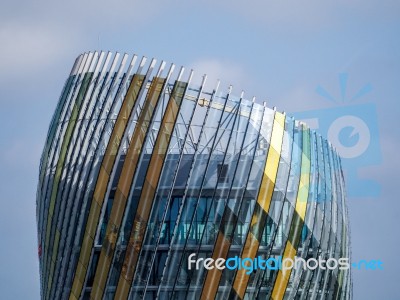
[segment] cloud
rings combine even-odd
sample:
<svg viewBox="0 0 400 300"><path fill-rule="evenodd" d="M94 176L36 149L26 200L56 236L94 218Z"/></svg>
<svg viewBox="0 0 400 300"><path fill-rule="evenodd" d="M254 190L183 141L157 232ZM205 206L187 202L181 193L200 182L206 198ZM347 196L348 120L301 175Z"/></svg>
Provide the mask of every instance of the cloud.
<svg viewBox="0 0 400 300"><path fill-rule="evenodd" d="M101 4L89 2L77 2L78 7L68 2L63 3L48 1L38 5L26 1L22 4L11 3L0 5L0 39L1 43L0 52L0 80L9 79L14 80L23 77L26 72L48 71L53 69L55 65L65 61L71 61L71 54L75 57L82 52L98 47L103 37L113 37L117 32L122 35L127 30L139 30L138 25L145 26L161 12L155 3L133 2L127 4L120 1L114 2L105 1ZM123 6L124 10L116 9L116 6Z"/></svg>
<svg viewBox="0 0 400 300"><path fill-rule="evenodd" d="M133 48L144 55L153 55L159 58L167 57L177 63L184 61L187 70L192 67L195 72L194 83L199 83L203 74L208 74L207 91L213 90L217 79L221 79L220 90L225 90L233 83L233 95L238 96L243 88L247 99L256 94L258 103L266 99L269 106L277 106L277 110L296 111L331 106L315 92L315 86L321 85L334 93L337 87L336 74L350 68L350 74L362 84L371 81L377 94L372 93L373 99L381 109L381 141L383 161L381 165L360 169L360 177L381 179L384 194L380 199L368 202L349 203L351 208L353 251L362 259L367 248L368 257L385 255L384 259L394 258L398 241L393 239L399 207L395 198L399 164L396 151L400 146L394 123L398 110L396 80L399 74L397 64L399 1L346 0L330 1L307 0L302 2L276 1L189 1L72 1L64 2L44 0L40 1L3 1L0 5L0 101L2 105L0 159L3 197L2 234L5 246L0 256L19 264L7 264L3 258L4 272L0 272L2 296L11 299L39 298L36 234L34 215L35 192L39 160L50 118L65 79L76 56L80 53L102 46L107 49L123 51ZM386 271L382 273L354 274L358 298L371 298L368 290L377 287L376 293L395 299L395 273ZM392 234L379 235L383 228ZM383 295L380 287L385 285Z"/></svg>
<svg viewBox="0 0 400 300"><path fill-rule="evenodd" d="M385 21L398 18L398 12L400 8L400 2L392 0L379 2L380 4L373 0L362 0L348 1L344 0L332 1L328 1L310 0L299 3L286 0L280 1L268 1L254 0L252 1L219 1L219 5L228 9L245 17L248 21L266 25L275 29L284 30L296 31L300 29L307 31L321 31L333 26L347 26L348 22L354 22L354 16L356 15L367 21Z"/></svg>
<svg viewBox="0 0 400 300"><path fill-rule="evenodd" d="M74 42L74 38L67 34L62 34L56 28L46 27L35 24L26 25L13 22L9 22L0 26L0 38L2 45L0 48L0 62L1 76L7 77L22 76L27 72L37 70L52 65L58 59L67 53L71 51L71 46Z"/></svg>

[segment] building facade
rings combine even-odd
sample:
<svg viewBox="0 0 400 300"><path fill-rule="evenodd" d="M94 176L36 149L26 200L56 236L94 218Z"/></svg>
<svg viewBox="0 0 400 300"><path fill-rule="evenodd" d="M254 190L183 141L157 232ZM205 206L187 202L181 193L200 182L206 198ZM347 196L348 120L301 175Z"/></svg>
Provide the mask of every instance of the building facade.
<svg viewBox="0 0 400 300"><path fill-rule="evenodd" d="M315 261L350 257L349 229L343 176L339 157L329 142L303 124L285 114L256 103L255 99L245 100L243 91L235 97L231 87L224 89L217 83L214 88L207 89L205 76L195 83L193 72L154 60L104 52L89 52L78 57L65 84L51 122L41 160L37 196L38 240L42 299L352 299L352 285L350 269L302 267L287 269L279 267L281 260ZM190 255L198 260L239 258L248 262L231 269L198 267L189 263ZM248 269L256 260L270 262L269 267Z"/></svg>

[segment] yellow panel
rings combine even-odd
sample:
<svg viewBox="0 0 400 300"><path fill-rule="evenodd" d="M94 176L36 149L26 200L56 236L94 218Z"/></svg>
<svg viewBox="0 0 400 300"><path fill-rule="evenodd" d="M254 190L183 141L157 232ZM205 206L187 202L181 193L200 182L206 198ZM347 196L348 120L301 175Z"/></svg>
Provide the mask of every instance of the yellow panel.
<svg viewBox="0 0 400 300"><path fill-rule="evenodd" d="M55 239L54 243L55 243L53 250L52 261L55 262L56 260L58 247L60 236L60 231L57 229L56 228Z"/></svg>
<svg viewBox="0 0 400 300"><path fill-rule="evenodd" d="M310 168L311 164L308 156L309 146L310 141L309 136L309 130L303 130L303 150L301 164L301 171L300 180L297 197L296 202L296 211L299 215L302 220L304 220L306 212L307 203L309 191L310 175Z"/></svg>
<svg viewBox="0 0 400 300"><path fill-rule="evenodd" d="M280 124L283 129L285 125L285 115L279 112L275 112L275 121L279 124Z"/></svg>
<svg viewBox="0 0 400 300"><path fill-rule="evenodd" d="M87 236L94 238L96 232L97 224L97 219L100 213L100 206L94 201L92 201L90 212L85 231L85 236Z"/></svg>
<svg viewBox="0 0 400 300"><path fill-rule="evenodd" d="M78 261L76 273L75 274L71 292L70 295L70 300L73 299L79 298L80 296L83 285L83 282L85 278L86 270L84 266L79 262Z"/></svg>
<svg viewBox="0 0 400 300"><path fill-rule="evenodd" d="M76 298L74 294L71 293L69 299L72 300L78 300L78 298Z"/></svg>
<svg viewBox="0 0 400 300"><path fill-rule="evenodd" d="M269 211L270 203L272 196L276 179L279 163L283 137L284 127L283 127L285 118L283 114L277 113L275 115L270 145L268 152L264 173L257 201L263 209L267 212Z"/></svg>
<svg viewBox="0 0 400 300"><path fill-rule="evenodd" d="M283 114L276 112L275 114L269 150L268 151L264 172L257 200L258 203L267 214L269 210L277 175L283 138L285 121L285 117ZM249 231L244 249L243 248L242 258L249 258L254 259L257 254L259 243L254 235ZM249 278L249 275L245 274L246 270L242 269L237 272L233 287L239 297L243 299L247 286ZM259 222L256 214L254 210L251 223ZM260 227L258 230L262 230Z"/></svg>
<svg viewBox="0 0 400 300"><path fill-rule="evenodd" d="M83 242L80 255L80 260L79 260L86 270L87 269L87 265L90 258L92 247L94 240L91 236L85 236L83 240Z"/></svg>
<svg viewBox="0 0 400 300"><path fill-rule="evenodd" d="M107 188L107 186L109 179L109 175L102 165L102 167L100 169L99 175L96 184L96 186L93 197L96 202L101 206L102 206L103 201L104 197L104 194Z"/></svg>
<svg viewBox="0 0 400 300"><path fill-rule="evenodd" d="M310 161L305 152L309 147L308 142L309 144L309 130L303 130L303 150L301 164L301 172L300 179L296 201L295 211L304 222L306 212L309 188ZM291 272L291 270L280 270L278 273L277 279L274 286L272 297L274 300L283 298L287 287ZM294 259L297 252L296 247L299 245L292 245L288 239L287 241L284 254L282 260L286 258ZM297 226L297 225L292 222L291 226ZM298 231L297 235L300 234L301 231ZM295 236L293 240L298 240Z"/></svg>
<svg viewBox="0 0 400 300"><path fill-rule="evenodd" d="M128 295L130 287L132 282L138 259L139 252L141 248L144 237L146 227L156 190L161 174L166 152L170 141L172 128L170 126L176 122L178 112L183 96L187 84L182 82L176 82L164 113L153 149L139 201L134 220L134 225L130 237L123 266L126 266L126 270L121 274L120 278L126 278L122 285L118 284L117 289L117 295ZM180 89L182 92L178 93Z"/></svg>
<svg viewBox="0 0 400 300"><path fill-rule="evenodd" d="M94 299L94 300L98 299L102 299L101 295L100 297L99 294L99 290L98 286L96 282L94 282L92 288L90 295L90 299Z"/></svg>
<svg viewBox="0 0 400 300"><path fill-rule="evenodd" d="M81 262L78 262L78 266L80 267L78 273L78 269L75 275L78 280L82 283L83 283L85 279L85 275L86 269L82 264Z"/></svg>
<svg viewBox="0 0 400 300"><path fill-rule="evenodd" d="M131 142L128 149L122 169L112 207L109 221L107 226L105 242L109 244L108 248L103 247L101 253L95 275L93 289L90 297L97 299L101 297L104 292L106 282L111 263L111 259L114 253L114 249L116 244L117 238L128 196L137 165L140 153L142 150L144 138L151 119L155 111L156 104L160 98L160 93L162 89L165 79L161 78L155 78L146 97L144 106L140 114L132 135Z"/></svg>
<svg viewBox="0 0 400 300"><path fill-rule="evenodd" d="M50 297L50 293L52 282L53 280L51 275L51 277L49 276L48 284L47 288L48 287L46 295L46 298L49 299Z"/></svg>
<svg viewBox="0 0 400 300"><path fill-rule="evenodd" d="M123 300L128 299L128 297L130 286L126 280L123 276L120 276L120 279L117 286L121 288L117 289L115 295L114 300Z"/></svg>
<svg viewBox="0 0 400 300"><path fill-rule="evenodd" d="M104 288L103 288L106 282L109 268L111 262L109 258L105 255L104 251L101 251L100 258L103 262L103 264L99 265L98 266L96 270L96 280L94 281L92 290L91 294L91 298L97 299L101 299L103 294Z"/></svg>
<svg viewBox="0 0 400 300"><path fill-rule="evenodd" d="M220 280L222 274L222 270L215 268L208 271L207 274L202 292L201 299L214 299L217 292ZM231 245L230 240L226 239L223 233L219 232L212 257L215 260L219 258L226 258L228 254L230 245Z"/></svg>
<svg viewBox="0 0 400 300"><path fill-rule="evenodd" d="M122 195L125 199L126 198L128 197L133 175L136 169L138 158L139 160L139 153L136 152L138 151L133 151L129 147L128 150L124 163L118 184L118 190ZM135 143L132 139L130 147ZM142 142L140 139L140 144L142 144Z"/></svg>
<svg viewBox="0 0 400 300"><path fill-rule="evenodd" d="M110 215L109 220L106 231L108 236L110 232L114 231L119 228L122 218L124 210L126 205L127 199L120 191L118 187L117 189L114 198Z"/></svg>
<svg viewBox="0 0 400 300"><path fill-rule="evenodd" d="M288 240L286 244L284 254L282 260L285 258L295 259L294 258L297 252L295 248L293 246L289 240ZM290 270L284 270L286 271L282 271L284 277L290 277Z"/></svg>
<svg viewBox="0 0 400 300"><path fill-rule="evenodd" d="M278 113L275 114L275 115L271 138L270 145L274 148L279 152L280 152L282 144L282 140L284 131L284 122L282 125L280 122L285 120L284 116Z"/></svg>
<svg viewBox="0 0 400 300"><path fill-rule="evenodd" d="M286 287L288 283L288 278L283 276L281 271L279 271L275 283L271 298L274 300L279 300L283 299L286 289Z"/></svg>
<svg viewBox="0 0 400 300"><path fill-rule="evenodd" d="M285 293L289 278L290 278L291 270L280 270L279 269L277 278L275 282L274 289L273 287L272 299L276 300L277 299L282 299ZM282 258L282 261L287 258L289 258L294 259L294 258L296 254L296 250L290 242L289 239L286 244L284 254Z"/></svg>
<svg viewBox="0 0 400 300"><path fill-rule="evenodd" d="M249 274L246 274L247 270L243 269L241 269L237 271L237 272L233 287L234 289L241 299L243 299L247 286L249 278ZM254 259L257 254L257 253L259 246L259 242L254 235L250 232L249 233L247 237L245 245L243 249L242 258L249 258Z"/></svg>
<svg viewBox="0 0 400 300"><path fill-rule="evenodd" d="M45 255L44 262L44 272L47 268L48 262L54 254L54 249L58 250L58 243L53 249L53 254L48 253L50 233L52 227L52 223L54 212L55 205L57 197L60 180L64 166L65 161L75 127L77 119L86 90L92 78L93 73L86 73L84 77L73 107L72 110L65 133L64 134L59 156L57 163L56 170L53 183L52 182L53 187L51 193L48 217L47 221L46 234L46 238L44 248L45 248L44 255ZM49 288L51 288L51 281L48 285ZM51 274L54 270L50 269Z"/></svg>
<svg viewBox="0 0 400 300"><path fill-rule="evenodd" d="M88 84L93 76L88 72L85 76L74 104L72 110L65 133L63 139L57 163L56 170L53 183L53 187L51 192L49 209L47 223L46 231L45 250L44 252L46 256L45 259L45 269L49 259L50 260L54 255L54 247L52 255L47 252L49 246L50 232L52 227L51 225L53 218L55 205L58 192L58 188L66 156L70 143L73 131L75 127L76 121L80 107L81 107L82 100ZM51 283L50 281L47 288L51 288ZM51 274L54 270L50 269ZM58 244L55 249L57 249Z"/></svg>
<svg viewBox="0 0 400 300"><path fill-rule="evenodd" d="M260 206L264 211L268 212L272 195L273 194L274 184L270 179L265 176L264 177L260 188L259 195L257 201Z"/></svg>
<svg viewBox="0 0 400 300"><path fill-rule="evenodd" d="M296 206L296 211L302 220L304 221L305 216L306 212L307 202L305 201L297 201Z"/></svg>
<svg viewBox="0 0 400 300"><path fill-rule="evenodd" d="M266 165L265 172L265 176L267 176L269 180L270 180L275 184L276 177L277 173L278 163L279 165L280 154L275 149L271 148L270 148L268 152L267 164Z"/></svg>
<svg viewBox="0 0 400 300"><path fill-rule="evenodd" d="M309 183L310 169L310 160L303 152L302 157L302 167L303 171L302 169L301 180L306 184Z"/></svg>

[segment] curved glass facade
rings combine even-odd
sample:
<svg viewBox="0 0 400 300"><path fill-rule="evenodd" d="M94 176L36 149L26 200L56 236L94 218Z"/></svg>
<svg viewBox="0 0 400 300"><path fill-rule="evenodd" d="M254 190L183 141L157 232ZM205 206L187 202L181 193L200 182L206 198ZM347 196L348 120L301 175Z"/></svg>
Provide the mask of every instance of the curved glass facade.
<svg viewBox="0 0 400 300"><path fill-rule="evenodd" d="M218 83L212 91L205 90L205 75L200 85L192 84L192 73L155 60L101 52L80 54L65 84L50 126L40 165L37 206L41 293L42 299L338 299L352 299L351 273L349 269L312 267L285 269L271 263L270 268L253 268L250 273L247 267L233 269L191 268L189 255L199 259L227 259L235 257L248 260L245 265L270 259L275 263L286 259L323 260L350 258L349 231L343 176L339 157L331 145L304 124L275 110L245 99L244 94L233 96L232 88L221 89Z"/></svg>

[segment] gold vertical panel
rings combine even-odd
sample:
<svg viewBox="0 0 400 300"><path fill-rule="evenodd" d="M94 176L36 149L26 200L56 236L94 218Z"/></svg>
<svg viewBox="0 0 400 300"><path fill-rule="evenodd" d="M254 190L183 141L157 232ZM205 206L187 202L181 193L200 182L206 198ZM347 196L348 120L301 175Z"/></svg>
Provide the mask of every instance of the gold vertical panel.
<svg viewBox="0 0 400 300"><path fill-rule="evenodd" d="M311 152L310 154L311 149L310 138L310 132L307 128L303 133L303 149L301 163L301 171L299 188L296 205L296 210L302 220L304 220L309 190L310 180L310 175L311 163L310 158Z"/></svg>
<svg viewBox="0 0 400 300"><path fill-rule="evenodd" d="M82 288L84 282L87 269L78 261L77 266L77 267L73 283L70 295L70 299L79 299L80 297L80 291ZM78 292L78 294L75 293Z"/></svg>
<svg viewBox="0 0 400 300"><path fill-rule="evenodd" d="M92 77L93 73L88 73L84 75L83 81L78 93L75 103L73 107L63 139L59 156L56 167L56 170L53 183L53 187L51 191L50 201L47 220L45 245L45 252L47 252L48 247L49 247L52 218L54 214L55 203L58 191L58 187L61 177L63 168L67 153L71 140L72 136L78 117L82 102ZM50 253L45 253L46 257L46 262Z"/></svg>
<svg viewBox="0 0 400 300"><path fill-rule="evenodd" d="M93 196L93 200L97 202L99 204L97 205L102 205L102 195L106 192L108 180L109 180L109 174L103 166L104 165L101 165L98 177L96 184L96 187Z"/></svg>
<svg viewBox="0 0 400 300"><path fill-rule="evenodd" d="M212 256L214 260L221 258L226 259L229 251L235 230L236 222L237 224L238 217L231 209L230 207L226 207L221 222L224 224L230 224L230 226L225 227L225 225L220 227L217 238L214 248ZM219 285L223 270L219 270L216 268L208 271L206 277L202 291L201 299L214 299L218 290Z"/></svg>
<svg viewBox="0 0 400 300"><path fill-rule="evenodd" d="M51 297L50 296L51 288L53 280L54 270L56 261L57 253L57 249L53 249L53 252L50 263L50 267L49 280L47 288L47 298ZM57 228L56 231L54 240L54 244L58 246L60 238L60 232Z"/></svg>
<svg viewBox="0 0 400 300"><path fill-rule="evenodd" d="M207 274L204 286L202 290L201 299L203 300L210 299L214 299L217 292L220 280L222 274L222 270L215 268L208 271ZM214 249L213 256L214 261L219 258L226 258L228 254L231 243L220 230L217 239Z"/></svg>
<svg viewBox="0 0 400 300"><path fill-rule="evenodd" d="M114 198L108 225L106 229L106 235L104 241L95 275L91 294L91 298L98 299L102 297L115 248L117 237L126 205L130 187L137 167L139 157L144 143L145 137L148 132L151 119L155 112L155 108L159 100L162 89L165 82L164 78L155 78L151 85L143 107L138 118L124 162Z"/></svg>
<svg viewBox="0 0 400 300"><path fill-rule="evenodd" d="M289 258L293 259L297 253L297 249L299 242L306 212L310 179L310 130L303 128L303 138L302 149L301 164L300 179L295 208L294 215L292 219L290 231L288 239L286 243L284 254L282 260ZM288 283L291 274L291 270L284 270L286 271L279 270L273 289L272 295L272 299L277 300L283 299Z"/></svg>
<svg viewBox="0 0 400 300"><path fill-rule="evenodd" d="M289 279L290 278L291 270L285 270L279 270L278 273L273 289L272 296L270 297L274 300L283 299ZM288 240L286 244L283 257L282 256L282 261L287 258L294 259L295 256L297 252L289 240Z"/></svg>
<svg viewBox="0 0 400 300"><path fill-rule="evenodd" d="M257 198L257 202L262 209L262 211L254 211L252 217L251 222L253 230L250 229L246 239L245 246L242 253L242 258L249 258L253 259L256 257L260 242L257 237L263 229L266 218L262 218L260 214L268 214L277 175L283 139L285 119L286 116L276 111L274 118L272 133L262 180ZM234 291L240 299L243 299L247 287L249 276L244 268L237 271L237 272L233 286Z"/></svg>
<svg viewBox="0 0 400 300"><path fill-rule="evenodd" d="M74 278L72 292L76 298L80 296L84 283L84 279L78 280L76 274L79 274L85 278L87 271L98 223L100 215L100 211L104 201L104 197L106 192L109 179L115 159L116 152L118 149L121 138L121 134L125 129L127 125L126 113L130 114L129 109L132 105L137 100L138 92L142 85L144 76L135 74L133 77L125 97L114 126L103 159L95 189L90 209L80 253L79 260ZM131 103L129 106L127 102Z"/></svg>
<svg viewBox="0 0 400 300"><path fill-rule="evenodd" d="M248 272L244 269L241 269L237 271L237 272L233 286L233 288L238 296L242 299L243 299L247 286L249 278L248 274L245 273ZM256 257L260 242L257 239L250 231L247 237L245 245L243 249L242 256L242 258L249 258L253 259Z"/></svg>
<svg viewBox="0 0 400 300"><path fill-rule="evenodd" d="M290 270L283 270L285 271L280 270L278 273L276 281L271 298L274 300L279 299L283 299L289 279L291 274ZM289 240L286 245L285 250L283 257L284 258L289 258L294 259L294 258L296 254L296 250L293 246Z"/></svg>
<svg viewBox="0 0 400 300"><path fill-rule="evenodd" d="M43 198L43 191L46 171L48 167L48 160L50 156L50 153L56 134L58 128L61 120L62 112L67 109L68 105L67 99L70 93L74 90L73 85L76 75L70 75L65 85L55 112L50 125L50 129L47 137L45 146L42 153L40 165L39 185L40 189L38 191ZM38 222L44 221L41 217L41 213L43 204L43 201L38 201L37 212ZM49 165L51 164L49 161Z"/></svg>
<svg viewBox="0 0 400 300"><path fill-rule="evenodd" d="M58 241L53 241L52 253L48 253L50 249L49 248L51 242L50 239L54 212L56 201L61 201L61 199L57 199L62 172L64 168L65 161L67 157L67 152L70 146L71 142L83 101L93 76L92 72L85 74L73 107L63 139L54 177L53 186L51 192L50 201L47 219L45 243L44 246L45 251L44 252L45 256L44 261L44 270L50 277L54 272L54 264L50 265L50 269L48 269L51 258L58 249ZM51 289L52 281L49 281L47 287Z"/></svg>
<svg viewBox="0 0 400 300"><path fill-rule="evenodd" d="M269 208L276 179L280 157L282 145L284 130L284 123L285 117L283 114L276 112L275 114L274 121L271 138L270 145L267 156L266 163L258 197L257 200L258 204L268 213Z"/></svg>
<svg viewBox="0 0 400 300"><path fill-rule="evenodd" d="M122 270L115 295L115 299L127 299L132 282L144 236L147 223L159 180L162 172L162 168L178 113L186 89L187 83L183 82L176 82L172 93L167 105L160 127L153 150L140 197L136 213L130 238L128 244Z"/></svg>

